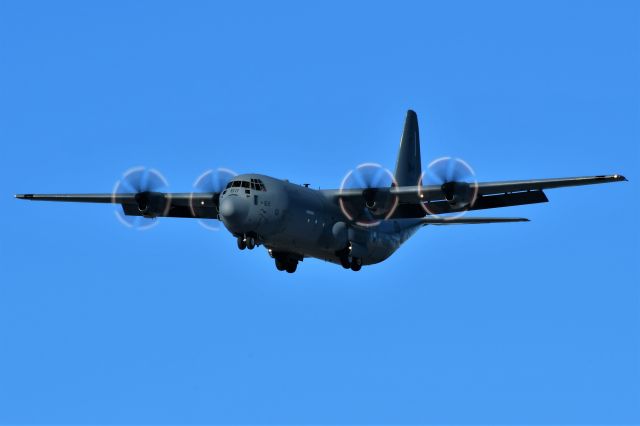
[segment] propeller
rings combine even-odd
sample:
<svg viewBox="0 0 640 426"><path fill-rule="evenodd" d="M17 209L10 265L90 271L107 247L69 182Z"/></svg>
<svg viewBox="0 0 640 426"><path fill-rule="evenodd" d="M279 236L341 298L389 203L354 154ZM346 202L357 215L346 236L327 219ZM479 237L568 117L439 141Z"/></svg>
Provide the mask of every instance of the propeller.
<svg viewBox="0 0 640 426"><path fill-rule="evenodd" d="M226 186L229 181L233 180L237 173L227 168L218 168L216 169L210 169L204 172L194 181L193 186L194 190L190 196L190 206L191 212L194 217L200 217L198 211L204 208L210 208L212 203L215 208L217 214L219 196ZM220 222L215 219L209 219L199 218L198 221L205 229L216 231L220 230ZM210 202L204 201L200 195L203 193L213 193Z"/></svg>
<svg viewBox="0 0 640 426"><path fill-rule="evenodd" d="M363 163L347 173L343 179L340 188L340 192L352 189L362 189L362 196L358 199L343 197L339 197L339 205L344 215L350 220L361 226L377 226L381 220L391 218L398 204L398 197L387 192L378 190L397 186L393 173L379 164L375 163Z"/></svg>
<svg viewBox="0 0 640 426"><path fill-rule="evenodd" d="M125 215L120 207L115 212L116 216L121 223L130 228L141 230L149 229L157 224L156 217L166 214L171 205L170 195L167 194L168 182L166 179L158 170L140 166L128 169L116 183L112 192L112 196L115 200L116 196L122 194L136 194L135 198L138 210L143 216L131 215Z"/></svg>
<svg viewBox="0 0 640 426"><path fill-rule="evenodd" d="M460 217L466 213L474 204L477 198L478 192L478 184L474 170L471 167L467 162L459 158L449 157L440 157L429 164L426 171L423 173L419 182L419 193L422 193L423 182L429 185L439 185L444 198L449 204L452 211L458 212L456 215L444 217L450 219ZM429 202L421 204L429 215L438 216L434 211L430 210L429 206Z"/></svg>

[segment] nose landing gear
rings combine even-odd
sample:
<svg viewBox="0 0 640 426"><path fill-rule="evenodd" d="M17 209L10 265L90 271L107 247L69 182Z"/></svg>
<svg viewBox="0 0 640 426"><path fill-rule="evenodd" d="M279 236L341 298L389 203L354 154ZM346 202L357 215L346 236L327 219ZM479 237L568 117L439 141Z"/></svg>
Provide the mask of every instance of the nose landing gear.
<svg viewBox="0 0 640 426"><path fill-rule="evenodd" d="M250 235L242 235L237 237L237 245L240 250L244 250L246 248L250 250L254 249L255 248L257 244L256 239L254 236Z"/></svg>
<svg viewBox="0 0 640 426"><path fill-rule="evenodd" d="M246 238L246 245L249 250L252 250L254 247L255 249L256 243L255 238L251 236L250 236Z"/></svg>
<svg viewBox="0 0 640 426"><path fill-rule="evenodd" d="M244 236L240 236L238 237L237 238L237 245L240 250L244 250L247 246Z"/></svg>

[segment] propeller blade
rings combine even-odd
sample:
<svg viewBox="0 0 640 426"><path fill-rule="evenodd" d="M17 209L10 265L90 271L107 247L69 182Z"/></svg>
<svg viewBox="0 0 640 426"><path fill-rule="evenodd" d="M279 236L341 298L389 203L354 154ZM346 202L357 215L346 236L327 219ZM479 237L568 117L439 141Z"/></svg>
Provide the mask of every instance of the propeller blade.
<svg viewBox="0 0 640 426"><path fill-rule="evenodd" d="M225 168L219 168L215 169L209 169L204 172L194 181L193 185L194 191L191 192L191 197L190 206L191 212L194 217L199 217L198 212L203 208L211 208L202 206L195 202L197 195L204 193L210 193L215 194L212 202L217 208L219 195L225 188L228 182L232 181L237 174L232 170ZM220 221L216 219L211 219L199 218L198 223L206 229L213 231L217 231L221 229Z"/></svg>
<svg viewBox="0 0 640 426"><path fill-rule="evenodd" d="M156 169L151 169L141 166L128 169L116 183L112 192L113 197L119 194L128 194L135 193L140 207L145 207L148 201L147 197L149 192L168 192L168 182L164 176ZM127 227L139 230L144 230L149 229L158 223L155 217L145 216L133 216L125 215L121 208L116 204L119 207L115 210L115 214L120 223ZM170 208L170 202L168 199L165 203L165 209Z"/></svg>
<svg viewBox="0 0 640 426"><path fill-rule="evenodd" d="M351 189L363 189L362 198L356 199L345 199L339 198L340 207L345 217L350 221L362 226L374 226L380 223L381 220L389 218L394 212L398 204L397 196L386 197L383 193L377 190L379 188L387 188L396 185L392 172L380 165L375 163L363 163L347 173L343 179L341 185L340 190Z"/></svg>
<svg viewBox="0 0 640 426"><path fill-rule="evenodd" d="M472 207L476 200L478 188L476 176L474 171L469 164L460 158L446 157L440 157L430 163L420 179L419 188L419 194L423 185L437 185L441 187L443 198L447 200L451 206L452 212L457 212L457 214L452 216L442 217L446 220L454 219L462 216ZM439 216L430 210L428 203L422 203L422 205L428 215Z"/></svg>

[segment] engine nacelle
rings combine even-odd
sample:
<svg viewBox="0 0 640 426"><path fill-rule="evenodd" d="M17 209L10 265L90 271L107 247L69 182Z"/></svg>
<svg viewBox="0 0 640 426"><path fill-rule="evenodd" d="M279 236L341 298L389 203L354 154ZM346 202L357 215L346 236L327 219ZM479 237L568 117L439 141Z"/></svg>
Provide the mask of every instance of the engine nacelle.
<svg viewBox="0 0 640 426"><path fill-rule="evenodd" d="M472 187L469 183L463 182L446 182L441 187L442 193L451 206L457 209L468 208L474 201L475 193L476 189Z"/></svg>
<svg viewBox="0 0 640 426"><path fill-rule="evenodd" d="M145 217L149 217L151 218L165 215L170 205L170 201L164 193L152 192L142 192L135 195L135 198L138 210Z"/></svg>

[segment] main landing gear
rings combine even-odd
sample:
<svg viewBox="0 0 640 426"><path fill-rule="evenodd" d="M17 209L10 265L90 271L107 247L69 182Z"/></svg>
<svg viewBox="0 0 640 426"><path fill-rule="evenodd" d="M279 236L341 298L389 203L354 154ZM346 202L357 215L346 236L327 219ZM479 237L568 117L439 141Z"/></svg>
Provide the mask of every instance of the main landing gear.
<svg viewBox="0 0 640 426"><path fill-rule="evenodd" d="M361 269L362 265L362 260L361 258L346 256L348 255L342 255L340 258L341 265L346 269L350 269L354 271L358 271Z"/></svg>
<svg viewBox="0 0 640 426"><path fill-rule="evenodd" d="M285 270L289 273L293 273L297 270L298 261L293 259L289 259L276 257L275 259L275 263L276 267L279 271L285 271Z"/></svg>
<svg viewBox="0 0 640 426"><path fill-rule="evenodd" d="M246 248L250 250L254 249L256 247L257 243L255 237L251 235L242 235L237 237L237 245L240 250L244 250Z"/></svg>
<svg viewBox="0 0 640 426"><path fill-rule="evenodd" d="M277 270L282 271L286 271L289 273L293 273L296 271L299 261L303 260L302 256L293 253L279 252L274 252L270 247L268 251L271 257L274 258Z"/></svg>

